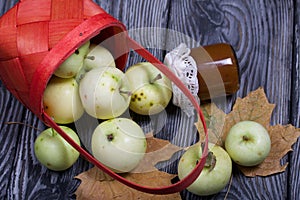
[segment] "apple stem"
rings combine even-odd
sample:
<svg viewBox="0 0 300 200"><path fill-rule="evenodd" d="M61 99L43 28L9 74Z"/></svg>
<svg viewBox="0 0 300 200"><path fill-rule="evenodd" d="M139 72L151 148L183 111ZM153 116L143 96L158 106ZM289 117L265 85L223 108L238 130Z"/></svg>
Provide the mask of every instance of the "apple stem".
<svg viewBox="0 0 300 200"><path fill-rule="evenodd" d="M56 133L53 128L51 128L52 136L53 138L56 134Z"/></svg>
<svg viewBox="0 0 300 200"><path fill-rule="evenodd" d="M109 140L111 142L114 138L113 134L111 134L107 135L108 142Z"/></svg>
<svg viewBox="0 0 300 200"><path fill-rule="evenodd" d="M209 171L212 171L214 168L216 164L216 157L213 153L212 151L209 151L207 155L206 161L205 163L205 167L209 168ZM201 144L202 152L203 152L204 147L204 143ZM198 159L196 163L200 162L198 161Z"/></svg>
<svg viewBox="0 0 300 200"><path fill-rule="evenodd" d="M150 81L151 85L152 84L156 81L160 79L162 79L162 75L159 73L155 78Z"/></svg>
<svg viewBox="0 0 300 200"><path fill-rule="evenodd" d="M216 164L216 156L212 153L214 152L209 151L211 152L208 152L208 155L206 160L205 167L208 167L210 172L211 171L214 169L214 168Z"/></svg>
<svg viewBox="0 0 300 200"><path fill-rule="evenodd" d="M122 94L124 94L130 96L132 95L132 92L130 91L124 91L120 90L119 92Z"/></svg>
<svg viewBox="0 0 300 200"><path fill-rule="evenodd" d="M86 56L86 59L95 60L95 56Z"/></svg>

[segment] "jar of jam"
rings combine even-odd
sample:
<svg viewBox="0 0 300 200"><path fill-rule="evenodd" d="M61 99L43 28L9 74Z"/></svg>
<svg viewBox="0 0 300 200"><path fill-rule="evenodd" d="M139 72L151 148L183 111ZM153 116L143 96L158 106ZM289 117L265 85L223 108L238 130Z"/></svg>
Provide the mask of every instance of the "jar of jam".
<svg viewBox="0 0 300 200"><path fill-rule="evenodd" d="M196 62L198 72L197 76L199 85L198 95L202 101L207 100L218 97L230 95L235 93L239 88L239 68L237 59L234 51L231 45L224 43L215 44L201 47L192 48L190 54Z"/></svg>

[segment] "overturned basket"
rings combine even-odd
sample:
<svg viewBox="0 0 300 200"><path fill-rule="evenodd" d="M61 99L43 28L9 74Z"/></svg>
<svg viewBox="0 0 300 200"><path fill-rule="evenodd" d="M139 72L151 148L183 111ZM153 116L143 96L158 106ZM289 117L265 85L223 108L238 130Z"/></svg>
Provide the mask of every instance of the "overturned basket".
<svg viewBox="0 0 300 200"><path fill-rule="evenodd" d="M21 102L36 115L46 124L54 129L89 161L112 177L125 184L140 191L157 194L163 194L179 192L187 187L198 177L204 166L207 150L208 139L207 138L203 156L198 164L192 172L184 179L172 185L158 188L151 188L136 184L127 180L110 170L77 144L44 112L42 100L44 91L50 78L54 72L64 60L70 56L76 49L89 40L93 40L100 42L108 39L115 35L106 46L115 57L117 66L123 71L127 60L129 49L132 49L154 65L181 89L184 94L190 99L198 113L203 124L206 133L207 132L203 115L197 102L189 91L175 75L157 59L141 46L129 37L123 24L108 14L91 0L74 0L70 1L54 0L44 0L41 4L41 0L19 0L21 1L0 18L0 78L9 91Z"/></svg>

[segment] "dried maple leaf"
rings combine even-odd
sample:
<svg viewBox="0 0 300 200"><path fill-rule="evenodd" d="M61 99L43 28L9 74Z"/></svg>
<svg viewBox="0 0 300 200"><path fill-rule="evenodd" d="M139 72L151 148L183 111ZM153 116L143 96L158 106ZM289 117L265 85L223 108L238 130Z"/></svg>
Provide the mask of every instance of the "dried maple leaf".
<svg viewBox="0 0 300 200"><path fill-rule="evenodd" d="M287 164L281 166L280 161L288 152L292 150L291 147L297 140L300 135L300 130L290 125L283 126L281 125L270 126L270 121L273 110L275 106L274 104L270 104L267 99L263 89L260 88L250 93L244 98L238 98L231 112L227 115L213 105L206 105L201 107L206 117L208 126L208 130L209 142L213 142L224 147L224 142L228 133L232 126L241 121L248 120L257 122L264 126L267 129L271 139L271 150L267 158L260 165L253 167L246 167L238 166L245 176L253 177L254 176L266 176L284 171L287 165ZM197 122L197 127L203 142L204 139L203 128L201 122ZM225 118L225 123L221 120Z"/></svg>
<svg viewBox="0 0 300 200"><path fill-rule="evenodd" d="M222 139L224 142L227 135L227 134L232 126L238 122L246 120L254 121L261 124L262 125L266 128L270 127L269 126L272 113L275 106L274 104L270 104L262 88L260 88L255 91L251 92L244 98L243 99L239 98L236 101L231 112L227 115L226 116L224 129L223 130Z"/></svg>
<svg viewBox="0 0 300 200"><path fill-rule="evenodd" d="M208 138L210 143L219 144L217 145L222 145L222 137L223 129L225 121L226 114L214 104L205 104L201 106L201 108L205 118L206 124L208 131ZM199 135L200 140L202 143L205 139L205 136L203 126L201 121L197 121L196 125Z"/></svg>
<svg viewBox="0 0 300 200"><path fill-rule="evenodd" d="M141 192L134 189L130 188L123 184L113 179L104 173L98 168L94 167L94 168L82 173L76 177L82 181L80 185L77 189L75 193L78 200L109 199L159 199L181 199L180 194L178 193L167 195L155 195ZM177 176L164 172L159 171L154 167L158 162L167 160L171 158L174 153L182 149L181 148L171 144L169 141L155 138L154 139L153 134L150 133L146 135L147 139L147 151L143 159L138 167L134 171L122 175L128 180L144 186L157 187L167 186L171 184L171 180Z"/></svg>
<svg viewBox="0 0 300 200"><path fill-rule="evenodd" d="M170 159L174 153L175 153L181 150L183 148L174 145L169 142L169 141L161 139L155 138L154 138L152 133L150 133L146 135L147 141L147 150L145 155L143 159L139 164L133 171L134 172L149 172L157 170L155 167L156 164L162 161L165 161Z"/></svg>
<svg viewBox="0 0 300 200"><path fill-rule="evenodd" d="M118 181L112 179L99 169L95 167L85 172L84 172L74 178L80 179L82 181L80 185L77 189L75 193L77 200L90 200L109 199L113 200L134 199L141 199L150 200L155 199L160 200L177 199L181 199L180 193L176 193L167 195L157 195L145 193L136 190L128 187ZM151 172L145 173L134 173L122 174L125 178L136 183L153 187L157 187L169 185L171 183L170 180L176 176L167 173L156 170Z"/></svg>
<svg viewBox="0 0 300 200"><path fill-rule="evenodd" d="M288 163L287 163L282 166L280 163L281 158L285 156L288 152L292 150L291 146L297 141L298 137L300 137L300 129L296 129L296 128L290 125L283 126L281 125L275 125L277 126L273 126L269 127L268 131L270 135L271 141L271 150L268 156L264 161L264 162L254 167L245 167L239 166L240 169L246 177L247 176L251 177L258 176L266 176L277 173L282 172L286 169Z"/></svg>

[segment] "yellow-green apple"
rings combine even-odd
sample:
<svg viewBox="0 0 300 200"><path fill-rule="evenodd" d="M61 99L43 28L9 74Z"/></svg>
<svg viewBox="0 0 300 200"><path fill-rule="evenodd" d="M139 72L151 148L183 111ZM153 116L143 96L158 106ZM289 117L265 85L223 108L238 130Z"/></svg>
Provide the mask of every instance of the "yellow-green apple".
<svg viewBox="0 0 300 200"><path fill-rule="evenodd" d="M108 49L100 45L95 44L91 44L87 55L84 60L84 67L86 71L89 71L94 68L101 67L106 67L110 66L113 67L117 66L115 64L114 58Z"/></svg>
<svg viewBox="0 0 300 200"><path fill-rule="evenodd" d="M130 109L135 112L142 115L149 115L156 114L164 110L170 101L172 96L172 87L171 82L163 73L158 70L155 66L148 62L140 62L128 68L128 69L125 73L132 87L132 95L130 105Z"/></svg>
<svg viewBox="0 0 300 200"><path fill-rule="evenodd" d="M64 78L70 78L75 77L80 70L82 68L84 59L88 52L90 44L90 41L87 42L79 48L70 56L55 70L54 74L59 77Z"/></svg>
<svg viewBox="0 0 300 200"><path fill-rule="evenodd" d="M111 67L105 67L101 68L95 68L86 73L80 82L79 87L79 91L81 100L84 108L87 113L92 116L99 119L109 119L117 117L124 113L128 109L130 101L131 93L131 88L129 83L123 72L117 68Z"/></svg>
<svg viewBox="0 0 300 200"><path fill-rule="evenodd" d="M269 153L271 148L271 142L270 137L267 130L260 124L254 121L249 121L241 121L237 123L231 128L226 137L225 142L225 146L226 150L234 162L242 166L254 166L262 163Z"/></svg>
<svg viewBox="0 0 300 200"><path fill-rule="evenodd" d="M232 162L230 157L224 149L220 146L209 143L208 150L209 148L209 152L207 157L205 166L202 171L198 177L187 189L187 190L196 195L205 196L215 194L219 192L226 187L229 181L232 174ZM202 155L202 146L198 143L187 149L187 150L182 156L179 162L178 167L178 176L180 180L187 176L195 167L199 161Z"/></svg>
<svg viewBox="0 0 300 200"><path fill-rule="evenodd" d="M94 132L92 136L92 152L96 159L116 172L121 173L128 172L134 169L140 162L144 156L146 151L147 145L146 139L143 131L139 125L131 119L125 118L116 118L109 120L107 120L98 125Z"/></svg>
<svg viewBox="0 0 300 200"><path fill-rule="evenodd" d="M52 117L55 122L61 124L66 124L71 123L79 119L83 115L84 111L80 98L79 93L78 84L74 78L60 78L53 75L47 85L43 95L43 107L46 113L51 117Z"/></svg>
<svg viewBox="0 0 300 200"><path fill-rule="evenodd" d="M34 143L34 150L36 157L41 164L52 170L56 171L60 171L65 170L72 166L77 160L80 154L63 138L52 128L48 128L40 133L36 139ZM78 145L80 145L80 141L77 135L71 128L64 126L59 127L64 130L64 132L68 134Z"/></svg>

